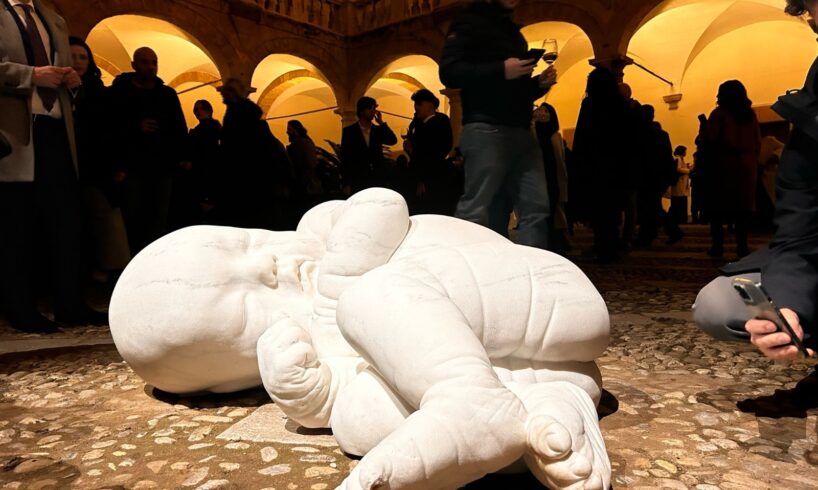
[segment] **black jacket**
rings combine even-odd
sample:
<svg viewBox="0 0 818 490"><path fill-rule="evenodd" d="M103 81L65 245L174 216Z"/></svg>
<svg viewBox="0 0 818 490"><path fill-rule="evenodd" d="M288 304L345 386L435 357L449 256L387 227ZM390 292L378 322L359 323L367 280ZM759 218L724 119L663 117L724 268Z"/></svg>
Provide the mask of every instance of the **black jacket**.
<svg viewBox="0 0 818 490"><path fill-rule="evenodd" d="M118 75L109 90L111 109L111 115L115 129L115 137L119 154L126 155L121 170L128 172L148 172L171 173L179 162L183 159L188 130L176 91L166 85L158 78L155 87L148 89L136 87L132 82L135 74L131 72ZM159 129L152 133L146 133L141 130L141 121L147 117L157 120Z"/></svg>
<svg viewBox="0 0 818 490"><path fill-rule="evenodd" d="M738 262L726 266L722 271L729 275L761 270L762 283L778 307L788 307L797 313L806 333L810 334L814 343L818 334L818 141L806 133L816 128L806 128L796 123L791 138L782 155L776 184L777 198L775 209L775 222L777 229L768 246ZM814 95L818 95L818 87L804 87ZM818 59L811 69L811 74L818 70Z"/></svg>
<svg viewBox="0 0 818 490"><path fill-rule="evenodd" d="M511 12L494 3L473 3L452 23L444 48L440 65L440 79L447 88L460 88L463 108L463 124L481 122L506 126L529 128L531 121L534 101L545 94L546 90L540 88L536 77L524 77L513 80L505 80L504 61L509 58L523 58L528 49L528 44L511 17Z"/></svg>
<svg viewBox="0 0 818 490"><path fill-rule="evenodd" d="M408 138L412 145L411 162L412 173L416 181L427 184L438 181L446 177L449 169L446 159L453 146L453 137L451 123L447 115L441 113L437 113L426 122L416 118L410 125Z"/></svg>
<svg viewBox="0 0 818 490"><path fill-rule="evenodd" d="M383 145L395 145L398 141L396 136L386 123L380 125L372 124L370 134L370 141L368 146L358 122L343 128L341 144L341 171L344 183L352 188L353 192L375 186L387 186L388 182L387 173L383 151Z"/></svg>

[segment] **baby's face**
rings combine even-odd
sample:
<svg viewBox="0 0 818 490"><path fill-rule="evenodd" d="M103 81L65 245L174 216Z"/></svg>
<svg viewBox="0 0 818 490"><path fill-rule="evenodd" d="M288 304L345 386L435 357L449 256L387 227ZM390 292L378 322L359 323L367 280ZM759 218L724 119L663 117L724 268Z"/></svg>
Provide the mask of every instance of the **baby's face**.
<svg viewBox="0 0 818 490"><path fill-rule="evenodd" d="M122 275L112 299L111 317L115 338L118 331L126 330L167 346L180 347L192 344L212 343L214 349L232 346L254 349L257 338L280 318L289 317L301 323L307 321L312 310L317 263L324 253L324 245L312 238L293 232L277 232L220 227L199 226L179 230L153 243L135 258Z"/></svg>

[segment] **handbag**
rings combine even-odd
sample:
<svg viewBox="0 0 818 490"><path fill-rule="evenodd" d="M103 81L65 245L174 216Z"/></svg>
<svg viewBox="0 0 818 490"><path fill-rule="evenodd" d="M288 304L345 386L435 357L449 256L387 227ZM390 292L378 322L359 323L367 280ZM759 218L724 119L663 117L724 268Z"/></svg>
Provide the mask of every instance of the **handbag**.
<svg viewBox="0 0 818 490"><path fill-rule="evenodd" d="M771 108L778 114L815 140L818 141L818 98L815 92L815 84L818 73L818 59L816 59L809 71L804 88L795 90L788 91L785 95L779 97L776 103L773 104Z"/></svg>

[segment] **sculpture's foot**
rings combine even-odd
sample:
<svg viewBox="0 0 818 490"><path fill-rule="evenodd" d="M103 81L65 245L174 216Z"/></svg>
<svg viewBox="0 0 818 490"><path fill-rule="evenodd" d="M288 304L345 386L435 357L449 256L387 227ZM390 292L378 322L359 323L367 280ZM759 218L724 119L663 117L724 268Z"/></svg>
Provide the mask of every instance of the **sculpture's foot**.
<svg viewBox="0 0 818 490"><path fill-rule="evenodd" d="M554 382L531 385L524 388L523 400L530 415L526 423L527 439L526 462L533 474L544 484L552 489L571 489L605 490L610 486L611 467L600 429L595 407L587 393L572 384L564 382Z"/></svg>
<svg viewBox="0 0 818 490"><path fill-rule="evenodd" d="M521 402L514 394L504 388L484 389L472 389L445 399L438 398L423 405L421 409L409 416L403 424L366 455L339 488L345 490L445 490L458 488L469 482L507 466L522 456L525 446L524 422L526 414Z"/></svg>

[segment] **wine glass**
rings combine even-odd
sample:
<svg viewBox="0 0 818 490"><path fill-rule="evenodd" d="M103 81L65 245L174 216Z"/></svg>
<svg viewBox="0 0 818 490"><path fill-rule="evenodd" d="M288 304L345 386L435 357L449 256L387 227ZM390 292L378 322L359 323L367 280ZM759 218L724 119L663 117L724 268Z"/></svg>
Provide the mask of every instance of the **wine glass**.
<svg viewBox="0 0 818 490"><path fill-rule="evenodd" d="M542 48L545 52L542 58L550 67L558 58L558 43L556 39L545 39L542 44Z"/></svg>

